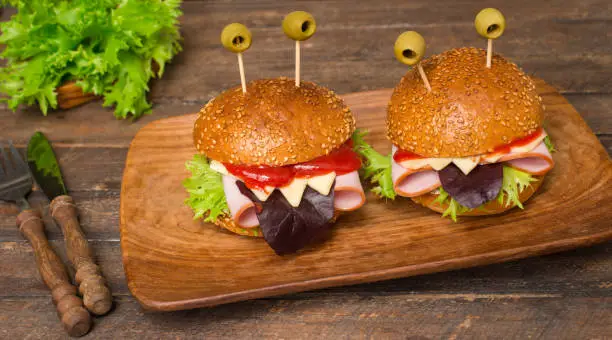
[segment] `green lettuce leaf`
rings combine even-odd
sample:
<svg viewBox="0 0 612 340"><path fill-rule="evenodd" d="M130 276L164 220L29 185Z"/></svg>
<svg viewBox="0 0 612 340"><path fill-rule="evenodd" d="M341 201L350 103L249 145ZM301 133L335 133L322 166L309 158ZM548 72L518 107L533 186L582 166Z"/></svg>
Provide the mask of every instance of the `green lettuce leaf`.
<svg viewBox="0 0 612 340"><path fill-rule="evenodd" d="M519 199L519 194L533 182L538 180L531 175L531 174L518 170L508 166L503 166L503 174L502 189L496 199L497 199L499 203L507 207L512 206L517 206L523 210L523 206Z"/></svg>
<svg viewBox="0 0 612 340"><path fill-rule="evenodd" d="M449 196L449 194L441 187L439 187L439 194L434 202L441 204L448 200L448 205L447 209L443 212L442 217L446 217L448 216L455 222L457 222L457 216L462 213L470 211L471 209L461 205L456 200Z"/></svg>
<svg viewBox="0 0 612 340"><path fill-rule="evenodd" d="M37 104L45 116L50 109L57 108L57 94L54 90L67 81L76 81L83 91L103 96L105 106L114 105L116 118L138 117L151 112L151 104L147 101L148 83L152 77L161 77L168 62L181 50L178 18L181 14L179 0L0 0L3 5L10 4L18 10L7 22L0 23L0 43L6 46L0 56L6 64L0 70L0 92L4 95L1 100L14 110L21 104L30 105Z"/></svg>
<svg viewBox="0 0 612 340"><path fill-rule="evenodd" d="M554 146L550 138L551 137L547 135L544 140L544 142L547 148L550 153L553 153L557 151Z"/></svg>
<svg viewBox="0 0 612 340"><path fill-rule="evenodd" d="M368 144L365 142L364 137L368 133L357 129L354 133L352 137L354 147L354 151L358 153L364 160L364 164L362 168L364 178L368 179L375 185L371 191L381 197L392 199L394 199L396 195L393 187L393 183L391 173L391 155L385 156L379 153Z"/></svg>
<svg viewBox="0 0 612 340"><path fill-rule="evenodd" d="M183 185L189 194L189 198L184 202L194 210L194 219L204 218L206 222L215 222L220 215L229 214L229 210L224 192L222 180L222 175L210 168L209 163L206 157L202 155L195 155L191 161L186 162L186 168L191 172L191 176L183 181Z"/></svg>
<svg viewBox="0 0 612 340"><path fill-rule="evenodd" d="M528 187L533 182L538 180L530 174L507 166L503 166L503 174L502 187L496 199L501 205L505 205L506 207L515 206L523 209L523 206L519 199L520 193ZM482 209L483 206L471 209L461 205L455 200L441 187L439 187L439 195L434 202L441 204L448 203L448 207L443 213L442 217L448 216L455 222L457 222L457 216L462 213L468 212L473 210Z"/></svg>

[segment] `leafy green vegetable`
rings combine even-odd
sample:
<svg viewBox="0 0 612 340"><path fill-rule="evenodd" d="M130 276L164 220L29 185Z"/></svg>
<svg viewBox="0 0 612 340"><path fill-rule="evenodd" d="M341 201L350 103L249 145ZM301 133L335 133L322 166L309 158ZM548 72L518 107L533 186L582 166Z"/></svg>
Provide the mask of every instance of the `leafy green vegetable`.
<svg viewBox="0 0 612 340"><path fill-rule="evenodd" d="M513 206L517 206L523 210L523 206L519 199L519 194L533 182L538 180L532 177L529 173L523 172L508 166L503 166L503 176L502 189L496 199L497 199L500 204L505 204L506 207Z"/></svg>
<svg viewBox="0 0 612 340"><path fill-rule="evenodd" d="M544 142L547 148L550 153L553 153L557 151L554 146L550 138L551 137L547 135L544 139Z"/></svg>
<svg viewBox="0 0 612 340"><path fill-rule="evenodd" d="M529 174L530 173L523 172L508 166L503 166L503 177L502 188L496 199L501 205L510 206L517 206L523 210L523 206L519 199L519 194L533 182L538 180ZM442 187L439 187L439 195L435 201L441 205L448 201L448 207L443 213L442 217L448 216L455 222L457 222L457 215L477 209L482 209L482 206L472 209L462 206L451 197L449 195Z"/></svg>
<svg viewBox="0 0 612 340"><path fill-rule="evenodd" d="M456 200L449 196L449 194L441 187L439 187L439 194L434 202L442 204L448 199L449 200L447 209L443 212L442 217L450 216L451 219L455 222L457 222L457 216L462 213L470 211L471 209L461 205Z"/></svg>
<svg viewBox="0 0 612 340"><path fill-rule="evenodd" d="M370 179L371 183L378 184L371 190L379 196L391 199L395 198L396 194L393 187L393 183L391 173L391 155L387 156L382 155L365 142L364 137L367 133L357 129L352 136L354 147L354 151L358 153L364 160L363 172L366 179Z"/></svg>
<svg viewBox="0 0 612 340"><path fill-rule="evenodd" d="M224 192L221 174L211 169L208 161L206 157L202 155L195 155L194 158L186 163L186 168L191 172L191 176L183 181L183 185L189 194L189 198L184 202L194 210L194 219L204 218L205 222L215 222L220 215L229 214L229 210Z"/></svg>
<svg viewBox="0 0 612 340"><path fill-rule="evenodd" d="M9 4L17 8L18 12L8 21L0 24L1 31L0 44L7 45L0 57L6 60L6 65L0 69L0 91L6 96L1 100L14 110L21 104L32 105L36 102L45 116L49 108L57 108L57 94L54 90L67 81L76 81L83 91L104 96L104 106L115 105L115 117L126 118L131 115L135 118L151 112L151 105L146 98L149 80L154 76L162 77L167 62L181 50L178 17L182 14L179 7L182 0L1 0L3 4ZM154 62L159 69L154 72Z"/></svg>

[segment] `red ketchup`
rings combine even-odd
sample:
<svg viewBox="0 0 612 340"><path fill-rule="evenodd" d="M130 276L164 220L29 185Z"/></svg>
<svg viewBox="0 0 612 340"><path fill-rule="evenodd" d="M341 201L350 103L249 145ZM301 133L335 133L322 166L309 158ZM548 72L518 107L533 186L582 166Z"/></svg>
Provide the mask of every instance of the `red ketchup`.
<svg viewBox="0 0 612 340"><path fill-rule="evenodd" d="M535 132L531 134L521 138L515 140L509 143L495 148L490 154L505 154L510 152L512 147L518 147L526 145L532 142L540 136L543 131L543 128L538 128ZM425 158L425 157L419 155L405 150L398 149L393 156L396 163L404 161L416 159Z"/></svg>
<svg viewBox="0 0 612 340"><path fill-rule="evenodd" d="M515 140L507 144L496 147L491 154L506 154L510 152L513 147L518 147L526 145L532 142L540 136L543 131L543 128L538 128L535 132L531 134L521 138Z"/></svg>
<svg viewBox="0 0 612 340"><path fill-rule="evenodd" d="M401 163L399 162L410 160L423 158L425 158L417 154L407 151L399 149L397 149L397 150L393 156L393 158L396 163Z"/></svg>
<svg viewBox="0 0 612 340"><path fill-rule="evenodd" d="M266 186L281 187L288 185L295 178L308 178L333 172L339 175L345 174L357 170L361 167L361 160L357 153L353 152L353 144L351 139L333 151L328 155L319 157L307 162L291 165L278 167L266 166L256 166L234 165L227 163L223 163L228 172L244 181L248 188L264 190Z"/></svg>

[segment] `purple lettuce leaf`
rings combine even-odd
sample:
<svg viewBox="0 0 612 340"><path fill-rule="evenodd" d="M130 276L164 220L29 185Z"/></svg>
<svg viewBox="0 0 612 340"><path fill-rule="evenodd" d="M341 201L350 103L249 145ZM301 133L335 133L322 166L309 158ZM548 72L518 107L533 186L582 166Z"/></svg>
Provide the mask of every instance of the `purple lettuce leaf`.
<svg viewBox="0 0 612 340"><path fill-rule="evenodd" d="M241 192L255 203L258 209L257 215L265 240L274 251L279 255L294 253L305 246L325 238L329 233L331 226L330 222L334 214L334 191L333 187L327 196L321 194L309 187L305 190L300 204L297 208L290 205L280 191L276 190L262 203L242 181L236 182Z"/></svg>
<svg viewBox="0 0 612 340"><path fill-rule="evenodd" d="M499 163L479 165L466 175L455 165L451 163L443 169L438 172L441 184L443 189L462 206L472 209L476 208L496 198L501 190L503 179L503 164Z"/></svg>

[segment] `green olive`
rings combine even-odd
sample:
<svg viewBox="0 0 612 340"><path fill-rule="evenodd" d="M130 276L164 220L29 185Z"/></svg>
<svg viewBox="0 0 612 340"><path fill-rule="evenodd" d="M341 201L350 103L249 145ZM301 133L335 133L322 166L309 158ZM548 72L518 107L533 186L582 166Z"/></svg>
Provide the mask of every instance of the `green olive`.
<svg viewBox="0 0 612 340"><path fill-rule="evenodd" d="M235 53L241 53L247 50L251 46L252 40L252 35L248 28L242 24L238 23L233 23L226 26L223 30L221 34L221 41L224 47L228 50Z"/></svg>
<svg viewBox="0 0 612 340"><path fill-rule="evenodd" d="M314 17L310 13L302 11L295 11L290 13L283 19L282 26L284 33L290 38L297 41L303 41L308 39L315 33L316 29L316 23Z"/></svg>
<svg viewBox="0 0 612 340"><path fill-rule="evenodd" d="M413 66L419 62L424 55L426 47L424 38L416 31L406 31L398 36L394 46L394 52L397 59L401 62L405 64Z"/></svg>
<svg viewBox="0 0 612 340"><path fill-rule="evenodd" d="M506 23L505 18L502 13L498 10L494 8L485 8L478 13L475 19L475 27L478 33L483 37L489 39L496 39L500 37L503 33L506 27Z"/></svg>

